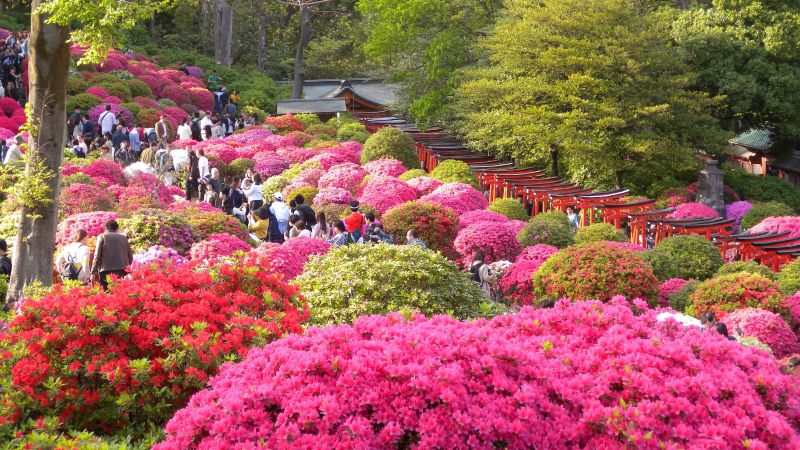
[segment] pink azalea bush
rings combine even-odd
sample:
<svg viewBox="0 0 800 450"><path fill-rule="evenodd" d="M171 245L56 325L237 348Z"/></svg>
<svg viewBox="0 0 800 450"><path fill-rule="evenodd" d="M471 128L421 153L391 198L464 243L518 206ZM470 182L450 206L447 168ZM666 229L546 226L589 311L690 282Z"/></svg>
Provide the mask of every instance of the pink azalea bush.
<svg viewBox="0 0 800 450"><path fill-rule="evenodd" d="M796 324L800 324L800 291L786 298L786 303L788 307L789 315L792 322Z"/></svg>
<svg viewBox="0 0 800 450"><path fill-rule="evenodd" d="M137 253L133 255L133 261L130 268L132 272L137 271L152 265L162 266L166 264L181 265L187 263L188 259L182 256L175 250L171 248L159 245L155 245L145 250Z"/></svg>
<svg viewBox="0 0 800 450"><path fill-rule="evenodd" d="M297 237L283 243L282 245L287 251L301 255L307 259L312 255L319 255L326 254L332 246L324 240L307 237Z"/></svg>
<svg viewBox="0 0 800 450"><path fill-rule="evenodd" d="M782 358L800 352L797 336L793 333L789 325L777 314L766 310L754 308L744 308L732 312L723 318L722 322L726 324L730 333L754 337L769 347L777 358Z"/></svg>
<svg viewBox="0 0 800 450"><path fill-rule="evenodd" d="M445 183L430 193L420 198L423 201L435 202L454 209L459 215L472 211L486 209L488 206L488 201L482 193L471 186L463 183Z"/></svg>
<svg viewBox="0 0 800 450"><path fill-rule="evenodd" d="M661 306L668 306L669 302L669 296L675 293L685 286L685 285L690 283L691 281L679 278L671 278L666 280L659 285L659 292L658 301Z"/></svg>
<svg viewBox="0 0 800 450"><path fill-rule="evenodd" d="M689 203L683 203L676 206L674 211L668 215L668 218L675 219L688 219L711 218L715 218L719 216L715 210L709 206L701 203L695 203L691 202Z"/></svg>
<svg viewBox="0 0 800 450"><path fill-rule="evenodd" d="M396 177L407 171L404 165L398 160L390 158L385 158L383 159L378 159L367 163L363 167L372 175Z"/></svg>
<svg viewBox="0 0 800 450"><path fill-rule="evenodd" d="M778 233L786 231L789 233L787 237L793 237L800 236L800 217L794 216L785 216L783 217L768 217L750 229L750 233L774 232Z"/></svg>
<svg viewBox="0 0 800 450"><path fill-rule="evenodd" d="M378 176L372 176L358 199L360 202L373 207L382 214L393 207L409 201L417 199L416 191L404 182L392 177Z"/></svg>
<svg viewBox="0 0 800 450"><path fill-rule="evenodd" d="M751 202L745 201L738 201L733 203L725 205L725 218L735 220L735 229L739 230L738 229L742 218L752 209L753 205Z"/></svg>
<svg viewBox="0 0 800 450"><path fill-rule="evenodd" d="M308 258L279 244L269 243L265 243L251 250L246 258L247 261L258 262L261 258L265 258L269 263L269 267L265 269L283 276L284 280L289 281L295 278L302 273L303 266Z"/></svg>
<svg viewBox="0 0 800 450"><path fill-rule="evenodd" d="M335 204L348 204L352 199L350 192L344 189L336 187L322 188L314 199L314 205L320 205L332 203Z"/></svg>
<svg viewBox="0 0 800 450"><path fill-rule="evenodd" d="M318 186L321 190L327 188L338 188L346 190L354 194L368 172L364 168L357 164L351 163L344 163L332 167L321 176L318 182Z"/></svg>
<svg viewBox="0 0 800 450"><path fill-rule="evenodd" d="M88 212L76 214L69 216L60 222L57 227L56 238L56 243L60 246L68 244L71 240L72 234L76 229L83 229L87 231L89 237L94 237L104 232L104 225L107 221L120 219L121 215L116 212L111 212L100 211L96 212Z"/></svg>
<svg viewBox="0 0 800 450"><path fill-rule="evenodd" d="M765 352L746 348L723 337L672 321L658 322L654 310L637 315L621 301L608 304L593 301L573 304L560 303L553 309L523 308L520 313L464 323L446 316L365 316L351 324L309 329L304 336L292 335L251 351L242 363L227 365L166 424L166 438L155 450L214 448L327 448L331 449L462 448L585 448L589 449L658 448L660 443L666 448L741 448L744 441L752 449L800 447L800 387L794 377L782 374L778 362Z"/></svg>
<svg viewBox="0 0 800 450"><path fill-rule="evenodd" d="M127 181L122 166L115 162L103 160L96 160L78 169L78 171L91 177L97 184L114 185L126 185ZM64 175L68 175L66 172Z"/></svg>
<svg viewBox="0 0 800 450"><path fill-rule="evenodd" d="M445 183L438 180L428 177L416 177L410 179L406 181L411 187L415 189L420 197L428 194L440 186Z"/></svg>
<svg viewBox="0 0 800 450"><path fill-rule="evenodd" d="M98 186L80 183L72 183L61 191L59 202L59 208L61 216L66 216L81 213L97 211L108 211L113 209L116 201L113 195L106 189Z"/></svg>
<svg viewBox="0 0 800 450"><path fill-rule="evenodd" d="M291 164L289 160L276 154L273 153L269 154L265 154L259 159L257 159L253 170L257 173L261 174L262 177L267 178L279 174L290 167Z"/></svg>
<svg viewBox="0 0 800 450"><path fill-rule="evenodd" d="M496 212L485 210L475 210L463 214L459 216L459 228L460 230L479 222L491 222L500 224L509 222L508 217Z"/></svg>
<svg viewBox="0 0 800 450"><path fill-rule="evenodd" d="M612 246L622 248L633 251L638 252L645 252L646 249L640 245L629 242L603 241Z"/></svg>
<svg viewBox="0 0 800 450"><path fill-rule="evenodd" d="M192 245L190 250L191 260L197 260L208 261L219 257L228 256L240 251L247 252L253 248L247 243L235 236L225 233L215 233L209 235L203 240Z"/></svg>
<svg viewBox="0 0 800 450"><path fill-rule="evenodd" d="M459 231L453 246L460 256L459 262L462 267L469 267L473 260L477 251L482 250L485 254L485 264L501 260L513 261L520 250L520 244L516 237L517 235L512 229L489 222L479 222Z"/></svg>
<svg viewBox="0 0 800 450"><path fill-rule="evenodd" d="M499 284L503 297L513 304L518 305L531 305L533 302L533 297L531 285L531 277L547 259L558 251L557 247L544 244L540 244L527 247L517 256L516 261L512 264L504 271Z"/></svg>

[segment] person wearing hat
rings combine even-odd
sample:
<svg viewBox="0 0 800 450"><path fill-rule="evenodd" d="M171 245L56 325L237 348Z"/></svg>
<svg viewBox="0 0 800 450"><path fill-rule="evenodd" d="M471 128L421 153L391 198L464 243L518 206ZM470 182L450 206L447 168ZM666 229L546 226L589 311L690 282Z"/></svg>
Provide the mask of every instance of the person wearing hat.
<svg viewBox="0 0 800 450"><path fill-rule="evenodd" d="M281 235L285 234L287 231L289 221L290 211L289 207L284 202L283 195L279 192L273 193L274 200L269 209L271 213L275 216Z"/></svg>
<svg viewBox="0 0 800 450"><path fill-rule="evenodd" d="M262 208L254 211L251 211L248 217L248 228L251 233L251 237L258 241L265 241L268 237L270 221L269 220L269 212Z"/></svg>
<svg viewBox="0 0 800 450"><path fill-rule="evenodd" d="M344 218L343 221L346 227L347 232L352 236L353 242L358 242L362 235L363 228L366 224L366 221L364 217L359 211L360 206L359 202L354 200L350 202L350 206L351 214Z"/></svg>
<svg viewBox="0 0 800 450"><path fill-rule="evenodd" d="M22 135L16 135L13 141L12 145L9 146L6 152L3 164L9 164L17 161L21 159L23 155L21 151L20 146L24 141Z"/></svg>

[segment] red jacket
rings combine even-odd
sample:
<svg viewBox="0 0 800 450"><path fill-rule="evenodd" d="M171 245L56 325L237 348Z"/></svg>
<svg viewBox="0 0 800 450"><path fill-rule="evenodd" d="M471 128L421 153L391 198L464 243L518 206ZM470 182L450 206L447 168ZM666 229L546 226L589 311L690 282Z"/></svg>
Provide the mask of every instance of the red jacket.
<svg viewBox="0 0 800 450"><path fill-rule="evenodd" d="M362 228L366 223L364 216L359 212L353 212L343 219L345 226L347 231L351 233Z"/></svg>

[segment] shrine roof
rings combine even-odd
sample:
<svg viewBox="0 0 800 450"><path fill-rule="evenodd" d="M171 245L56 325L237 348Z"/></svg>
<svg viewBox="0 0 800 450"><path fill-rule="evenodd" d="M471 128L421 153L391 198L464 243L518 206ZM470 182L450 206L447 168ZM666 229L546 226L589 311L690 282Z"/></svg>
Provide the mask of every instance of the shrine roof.
<svg viewBox="0 0 800 450"><path fill-rule="evenodd" d="M747 148L755 150L766 151L770 149L773 143L773 136L772 132L766 129L751 129L729 140L729 143Z"/></svg>

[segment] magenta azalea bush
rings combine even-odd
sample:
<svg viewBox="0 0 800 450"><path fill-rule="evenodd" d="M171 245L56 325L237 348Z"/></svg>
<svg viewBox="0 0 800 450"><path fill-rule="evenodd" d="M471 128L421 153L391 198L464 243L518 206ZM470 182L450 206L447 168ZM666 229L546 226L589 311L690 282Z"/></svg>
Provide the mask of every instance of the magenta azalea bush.
<svg viewBox="0 0 800 450"><path fill-rule="evenodd" d="M418 177L412 178L406 181L408 185L415 189L420 197L429 194L444 183L438 180L425 176L423 177Z"/></svg>
<svg viewBox="0 0 800 450"><path fill-rule="evenodd" d="M460 256L459 262L462 267L469 267L473 261L477 251L482 250L485 254L485 263L489 263L502 260L513 261L520 250L520 244L516 237L517 233L509 227L501 226L491 222L478 222L460 231L454 242L454 247Z"/></svg>
<svg viewBox="0 0 800 450"><path fill-rule="evenodd" d="M329 188L336 188L343 189L351 193L355 193L364 178L368 173L364 168L357 164L351 163L344 163L332 167L321 176L318 183L318 187L322 190Z"/></svg>
<svg viewBox="0 0 800 450"><path fill-rule="evenodd" d="M488 201L482 193L471 186L463 183L445 183L420 199L423 201L436 202L453 209L460 215L471 211L487 209Z"/></svg>
<svg viewBox="0 0 800 450"><path fill-rule="evenodd" d="M269 263L269 267L265 268L271 272L283 276L284 280L289 281L295 278L302 273L303 267L308 258L297 252L291 251L282 245L273 243L263 243L258 247L251 250L245 260L257 263L261 258L265 258Z"/></svg>
<svg viewBox="0 0 800 450"><path fill-rule="evenodd" d="M557 247L544 244L540 244L527 247L518 255L515 262L505 269L500 280L500 289L504 298L514 305L531 305L533 302L533 296L531 284L531 280L532 276L547 259L558 251Z"/></svg>
<svg viewBox="0 0 800 450"><path fill-rule="evenodd" d="M551 309L523 308L520 313L464 323L446 316L430 318L397 314L361 317L353 324L309 329L305 336L293 335L253 350L241 364L229 364L166 425L166 440L153 448L159 450L214 448L353 448L376 449L417 448L593 448L741 448L744 441L752 448L792 448L800 446L800 387L793 376L781 374L778 362L764 352L747 348L696 327L685 327L673 321L658 323L654 310L638 316L622 302L607 303L562 303Z"/></svg>
<svg viewBox="0 0 800 450"><path fill-rule="evenodd" d="M722 322L726 324L730 334L754 337L769 347L777 358L782 358L800 352L800 345L797 337L783 318L774 312L755 308L744 308L732 312L723 318Z"/></svg>
<svg viewBox="0 0 800 450"><path fill-rule="evenodd" d="M392 177L378 176L373 176L364 188L358 200L361 202L374 208L382 214L393 207L409 201L417 199L416 191L404 182Z"/></svg>
<svg viewBox="0 0 800 450"><path fill-rule="evenodd" d="M352 196L348 190L336 187L322 188L315 197L314 200L315 205L334 204L347 204L352 200Z"/></svg>
<svg viewBox="0 0 800 450"><path fill-rule="evenodd" d="M256 160L253 170L265 179L272 176L279 174L290 167L291 163L289 160L276 154L272 153L273 154L262 154L261 158Z"/></svg>
<svg viewBox="0 0 800 450"><path fill-rule="evenodd" d="M282 246L289 252L299 254L307 259L309 257L313 255L319 255L326 254L330 249L332 245L324 240L307 237L297 237L285 242Z"/></svg>
<svg viewBox="0 0 800 450"><path fill-rule="evenodd" d="M674 211L668 215L668 218L677 219L690 219L711 218L715 218L719 216L717 212L709 206L701 203L695 203L691 202L689 203L683 203L676 206Z"/></svg>
<svg viewBox="0 0 800 450"><path fill-rule="evenodd" d="M240 251L247 252L253 248L247 243L235 236L225 233L214 233L209 235L203 240L192 245L190 252L191 259L207 261L221 257L228 256Z"/></svg>
<svg viewBox="0 0 800 450"><path fill-rule="evenodd" d="M752 209L753 205L750 201L737 201L730 204L725 205L725 218L735 220L735 229L739 230L740 223L743 217Z"/></svg>
<svg viewBox="0 0 800 450"><path fill-rule="evenodd" d="M504 215L496 212L485 210L475 210L463 214L459 216L459 228L460 230L468 227L476 223L483 222L491 222L501 224L509 222L509 218Z"/></svg>
<svg viewBox="0 0 800 450"><path fill-rule="evenodd" d="M659 295L658 297L659 305L664 307L668 306L669 302L669 296L677 292L692 281L679 278L671 278L666 280L659 285Z"/></svg>
<svg viewBox="0 0 800 450"><path fill-rule="evenodd" d="M104 225L107 221L121 218L120 214L113 212L98 211L94 212L88 212L71 215L67 217L58 224L56 235L56 243L60 246L68 244L71 240L72 234L76 229L83 229L87 231L89 237L94 237L104 232Z"/></svg>
<svg viewBox="0 0 800 450"><path fill-rule="evenodd" d="M406 167L398 160L390 158L385 158L372 161L365 164L364 167L368 173L374 176L382 176L397 177L407 171Z"/></svg>
<svg viewBox="0 0 800 450"><path fill-rule="evenodd" d="M59 211L61 216L67 216L80 213L99 211L108 211L113 209L116 202L115 198L108 190L98 186L80 183L72 183L61 191L59 202Z"/></svg>
<svg viewBox="0 0 800 450"><path fill-rule="evenodd" d="M76 170L91 177L97 184L114 185L126 185L127 181L122 166L115 162L103 160L96 160Z"/></svg>
<svg viewBox="0 0 800 450"><path fill-rule="evenodd" d="M794 216L785 216L783 217L768 217L750 229L750 233L775 232L777 233L785 231L789 232L788 237L793 237L800 236L800 217Z"/></svg>

